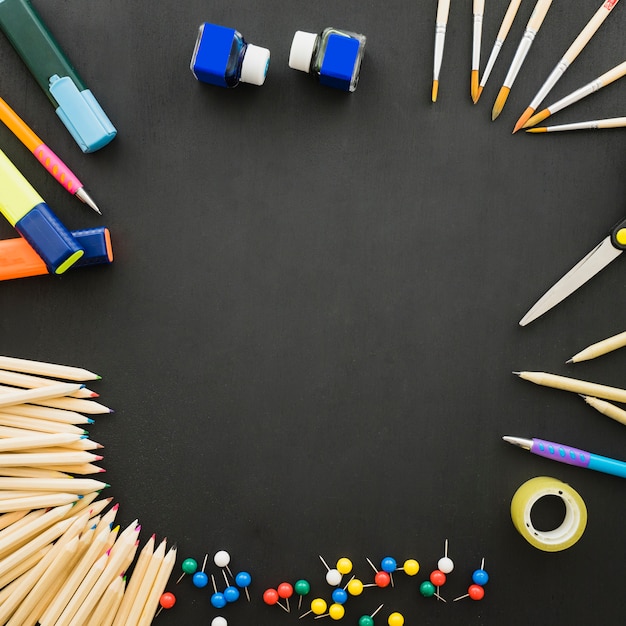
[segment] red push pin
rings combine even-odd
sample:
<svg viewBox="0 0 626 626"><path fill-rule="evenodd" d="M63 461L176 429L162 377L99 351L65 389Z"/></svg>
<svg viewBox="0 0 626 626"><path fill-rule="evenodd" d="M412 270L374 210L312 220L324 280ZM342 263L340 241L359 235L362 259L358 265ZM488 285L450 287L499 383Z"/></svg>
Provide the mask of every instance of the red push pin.
<svg viewBox="0 0 626 626"><path fill-rule="evenodd" d="M272 588L268 588L263 594L263 602L269 606L277 605L287 612L288 612L287 608L280 603L279 600L280 597L277 590Z"/></svg>
<svg viewBox="0 0 626 626"><path fill-rule="evenodd" d="M176 602L176 598L174 594L170 592L164 592L160 597L159 601L160 607L155 616L156 618L160 614L163 609L170 609L174 606Z"/></svg>
<svg viewBox="0 0 626 626"><path fill-rule="evenodd" d="M391 582L391 577L389 573L385 571L377 569L369 558L365 558L375 572L374 583L370 584L364 585L364 587L371 587L375 586L380 588L384 588L388 586Z"/></svg>
<svg viewBox="0 0 626 626"><path fill-rule="evenodd" d="M289 598L293 595L294 591L293 587L289 582L284 582L279 584L277 588L277 593L280 598L286 600L287 612L290 612Z"/></svg>

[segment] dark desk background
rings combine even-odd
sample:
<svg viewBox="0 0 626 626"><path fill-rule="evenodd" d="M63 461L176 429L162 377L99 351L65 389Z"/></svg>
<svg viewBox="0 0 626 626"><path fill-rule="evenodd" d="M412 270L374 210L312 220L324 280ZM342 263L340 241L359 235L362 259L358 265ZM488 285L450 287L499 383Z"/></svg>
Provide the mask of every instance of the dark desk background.
<svg viewBox="0 0 626 626"><path fill-rule="evenodd" d="M89 434L105 445L103 464L124 525L138 517L146 533L178 543L180 560L228 549L235 569L253 573L252 598L220 612L233 624L296 624L297 616L261 604L263 589L304 576L314 583L313 595L329 596L318 554L330 561L349 555L360 578L372 575L364 557L417 558L423 568L414 580L398 573L394 590L369 590L347 605L346 624L385 602L377 622L399 609L409 624L619 623L624 612L626 484L617 478L552 463L507 446L501 435L539 436L626 460L626 429L585 405L576 395L534 386L512 376L512 370L542 370L625 387L626 351L574 366L564 362L582 347L626 329L626 261L618 260L545 317L522 329L517 322L538 297L602 238L625 211L624 130L583 132L545 136L511 135L512 127L556 63L601 3L597 0L554 2L498 121L491 123L490 111L535 2L524 2L481 100L470 103L471 2L452 2L437 104L430 103L436 2L182 2L39 0L34 3L119 131L115 142L93 155L82 155L5 38L0 38L2 95L75 170L104 212L101 218L65 194L3 126L0 144L70 228L110 227L116 256L114 265L3 283L0 337L3 354L87 367L104 377L92 386L116 413L98 417ZM510 522L510 497L523 482L541 474L569 482L586 501L590 521L581 541L567 551L548 555L523 541ZM198 26L203 20L238 28L250 42L271 48L270 71L265 86L222 90L196 82L188 68ZM368 35L359 89L353 94L333 92L287 66L290 41L296 29L317 31L332 24ZM553 102L626 59L625 7L619 6L543 103ZM439 603L420 598L416 587L436 565L447 537L456 568L441 594L449 600L464 593L482 557L491 576L484 602ZM209 591L195 589L188 578L175 589L179 603L157 619L162 624L210 624ZM623 115L624 84L616 84L557 115L553 123ZM508 2L487 2L482 51L482 72ZM0 235L14 235L4 223Z"/></svg>

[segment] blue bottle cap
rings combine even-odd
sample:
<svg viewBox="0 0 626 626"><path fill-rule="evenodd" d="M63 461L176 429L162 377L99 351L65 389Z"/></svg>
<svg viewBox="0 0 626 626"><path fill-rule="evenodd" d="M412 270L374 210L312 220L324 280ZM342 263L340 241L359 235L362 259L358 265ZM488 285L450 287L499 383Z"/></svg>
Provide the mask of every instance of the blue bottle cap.
<svg viewBox="0 0 626 626"><path fill-rule="evenodd" d="M96 151L109 143L116 135L117 131L89 89L85 89L81 92L69 76L60 77L56 74L50 77L50 93L59 105L56 112L83 152L87 153Z"/></svg>
<svg viewBox="0 0 626 626"><path fill-rule="evenodd" d="M348 36L334 33L329 35L319 76L319 82L327 86L346 91L355 91L358 80L363 48L365 44L365 37L361 35Z"/></svg>
<svg viewBox="0 0 626 626"><path fill-rule="evenodd" d="M72 235L59 220L45 203L39 203L15 224L15 229L24 237L45 263L51 274L62 274L83 256L84 250Z"/></svg>
<svg viewBox="0 0 626 626"><path fill-rule="evenodd" d="M228 67L228 63L237 32L235 29L204 22L200 26L190 65L191 70L198 81L224 87L229 87L225 77Z"/></svg>

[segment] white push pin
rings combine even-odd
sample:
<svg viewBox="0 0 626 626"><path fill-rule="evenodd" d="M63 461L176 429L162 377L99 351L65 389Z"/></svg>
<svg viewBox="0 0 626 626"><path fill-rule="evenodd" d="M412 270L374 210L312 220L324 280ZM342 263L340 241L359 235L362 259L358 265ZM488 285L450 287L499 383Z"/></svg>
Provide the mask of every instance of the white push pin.
<svg viewBox="0 0 626 626"><path fill-rule="evenodd" d="M331 586L335 587L341 585L342 575L337 569L331 569L322 557L323 556L318 556L326 568L327 569L326 578L327 583Z"/></svg>
<svg viewBox="0 0 626 626"><path fill-rule="evenodd" d="M439 559L438 564L438 569L445 574L451 573L454 569L454 563L452 559L448 557L448 541L446 538L445 543L444 552L444 556Z"/></svg>
<svg viewBox="0 0 626 626"><path fill-rule="evenodd" d="M218 616L213 619L211 623L211 626L227 626L227 621L224 617Z"/></svg>
<svg viewBox="0 0 626 626"><path fill-rule="evenodd" d="M230 554L224 550L219 550L214 556L214 562L217 567L221 568L226 569L231 578L233 577L229 567L230 559Z"/></svg>

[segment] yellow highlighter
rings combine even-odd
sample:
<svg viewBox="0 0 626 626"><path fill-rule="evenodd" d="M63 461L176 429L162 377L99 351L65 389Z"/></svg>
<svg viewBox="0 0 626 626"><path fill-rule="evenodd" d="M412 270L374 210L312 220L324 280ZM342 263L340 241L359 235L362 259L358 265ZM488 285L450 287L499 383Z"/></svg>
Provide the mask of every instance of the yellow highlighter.
<svg viewBox="0 0 626 626"><path fill-rule="evenodd" d="M0 149L0 211L17 231L26 240L42 259L52 274L62 274L83 256L84 250L70 232L59 220L40 196L4 153Z"/></svg>

